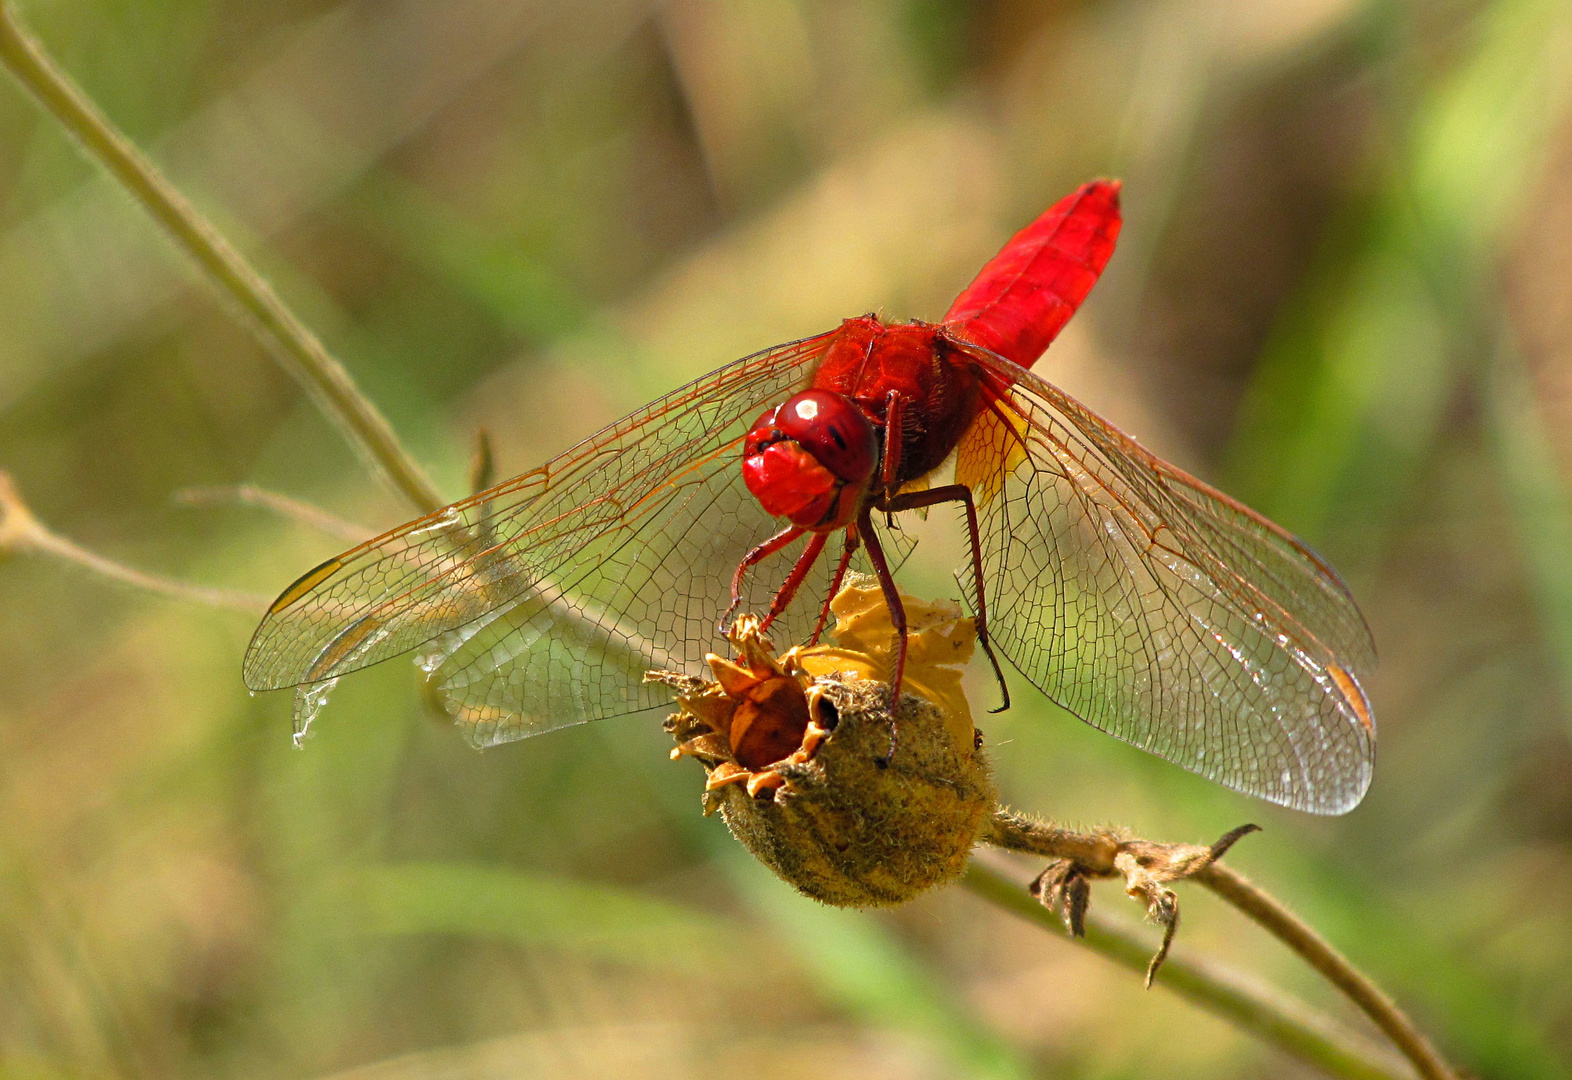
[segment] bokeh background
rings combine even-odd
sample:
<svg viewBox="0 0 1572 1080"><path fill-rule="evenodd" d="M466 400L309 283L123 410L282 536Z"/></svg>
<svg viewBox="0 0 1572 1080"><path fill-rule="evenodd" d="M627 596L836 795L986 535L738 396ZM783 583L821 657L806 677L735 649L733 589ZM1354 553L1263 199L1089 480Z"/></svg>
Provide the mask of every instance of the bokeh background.
<svg viewBox="0 0 1572 1080"><path fill-rule="evenodd" d="M1562 1077L1572 1065L1572 6L1561 0L443 0L24 0L20 10L84 87L257 262L360 380L450 495L461 496L477 427L492 432L503 475L530 467L634 406L729 359L867 311L932 319L1009 233L1088 177L1122 176L1129 224L1104 283L1038 368L1155 448L1298 530L1346 572L1383 655L1373 687L1382 750L1371 795L1345 819L1317 820L1230 794L1086 729L1017 683L1017 707L985 725L1009 801L1066 822L1124 824L1155 838L1205 840L1247 819L1265 825L1231 859L1296 906L1401 999L1455 1060L1487 1077ZM426 711L402 662L345 680L304 752L290 748L287 694L249 699L238 677L251 616L152 596L44 556L0 560L0 1078L608 1077L1274 1077L1302 1074L1295 1063L1125 971L952 888L887 914L816 908L767 875L699 807L697 765L668 762L657 716L602 722L477 755ZM181 505L185 488L254 482L378 530L409 517L153 229L9 80L0 79L0 460L36 513L60 533L127 564L190 581L270 594L343 544L255 507ZM1205 895L1189 893L1182 942L1347 1015L1297 961ZM958 546L946 520L908 568L907 587L943 595ZM1093 903L1129 906L1109 885Z"/></svg>

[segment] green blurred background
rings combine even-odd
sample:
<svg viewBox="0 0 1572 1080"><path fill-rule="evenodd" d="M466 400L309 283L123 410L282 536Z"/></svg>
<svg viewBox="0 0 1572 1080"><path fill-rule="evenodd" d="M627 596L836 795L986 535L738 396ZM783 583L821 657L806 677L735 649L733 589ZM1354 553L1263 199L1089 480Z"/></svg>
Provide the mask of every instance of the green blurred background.
<svg viewBox="0 0 1572 1080"><path fill-rule="evenodd" d="M1102 286L1038 369L1155 448L1296 529L1347 573L1383 654L1373 687L1382 749L1371 795L1345 819L1316 820L1226 792L1084 728L1017 683L1017 707L985 724L1008 801L1066 822L1125 824L1152 838L1204 840L1248 819L1265 825L1231 860L1295 905L1397 995L1456 1061L1488 1077L1560 1077L1572 1066L1572 333L1572 7L1563 0L576 0L25 0L20 10L86 89L256 261L347 364L452 497L461 496L477 427L493 433L503 476L530 467L634 406L729 359L865 311L932 319L1009 233L1088 177L1122 176L1129 224ZM668 762L657 716L609 721L478 754L423 709L408 664L346 679L304 751L290 749L287 694L248 699L238 677L251 617L136 593L53 559L0 561L0 1078L682 1076L1278 1077L1300 1067L1131 974L951 889L886 914L835 913L792 895L699 812L697 766ZM9 80L0 81L0 464L54 529L125 563L188 580L271 594L342 543L262 510L177 505L183 488L255 482L379 529L408 517L153 229ZM1221 957L1340 1013L1343 1008L1290 956L1206 896L1189 894L1181 945ZM948 594L958 530L940 521L905 576L912 591ZM1129 907L1109 885L1094 903Z"/></svg>

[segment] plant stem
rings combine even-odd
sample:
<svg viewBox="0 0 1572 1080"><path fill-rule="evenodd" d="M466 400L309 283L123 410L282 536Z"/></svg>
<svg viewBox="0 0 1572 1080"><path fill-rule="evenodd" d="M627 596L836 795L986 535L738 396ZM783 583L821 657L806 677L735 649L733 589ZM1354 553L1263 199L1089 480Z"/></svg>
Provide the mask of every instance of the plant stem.
<svg viewBox="0 0 1572 1080"><path fill-rule="evenodd" d="M210 606L232 608L256 614L266 610L269 598L261 595L196 585L146 573L106 558L52 532L37 519L21 499L8 474L0 471L0 553L46 554L83 567L100 575L141 589Z"/></svg>
<svg viewBox="0 0 1572 1080"><path fill-rule="evenodd" d="M446 502L399 442L390 425L318 338L288 309L269 284L64 73L18 19L9 0L0 0L0 62L76 139L90 157L109 172L195 262L222 297L236 305L255 334L336 425L374 474L423 513L441 508Z"/></svg>
<svg viewBox="0 0 1572 1080"><path fill-rule="evenodd" d="M1167 885L1187 879L1205 885L1297 953L1374 1021L1426 1080L1455 1080L1456 1074L1387 994L1281 903L1218 860L1233 842L1256 827L1238 828L1210 847L1185 844L1159 844L1106 830L1076 832L1002 809L996 811L981 842L1006 849L1033 854L1076 867L1083 877L1124 877L1128 894L1145 899L1158 919L1166 923L1165 949L1178 920L1177 900ZM1085 910L1085 891L1079 904L1064 904L1071 927L1077 925ZM1148 971L1154 973L1164 954L1160 951Z"/></svg>
<svg viewBox="0 0 1572 1080"><path fill-rule="evenodd" d="M1392 1040L1426 1080L1455 1080L1456 1074L1422 1033L1387 994L1309 926L1280 903L1236 871L1218 862L1197 871L1192 879L1212 890L1291 948L1350 999Z"/></svg>
<svg viewBox="0 0 1572 1080"><path fill-rule="evenodd" d="M176 501L183 505L197 507L240 505L259 507L352 545L358 545L375 534L375 530L344 520L317 507L274 491L247 484L228 486L215 486L186 489L176 494Z"/></svg>
<svg viewBox="0 0 1572 1080"><path fill-rule="evenodd" d="M1329 1075L1350 1080L1412 1080L1403 1061L1301 1002L1259 984L1219 964L1182 954L1170 956L1155 981ZM1023 885L973 859L962 882L973 893L997 906L1068 938L1060 918L1032 897ZM1085 937L1071 939L1139 974L1146 970L1151 947L1135 926L1092 914L1087 915Z"/></svg>

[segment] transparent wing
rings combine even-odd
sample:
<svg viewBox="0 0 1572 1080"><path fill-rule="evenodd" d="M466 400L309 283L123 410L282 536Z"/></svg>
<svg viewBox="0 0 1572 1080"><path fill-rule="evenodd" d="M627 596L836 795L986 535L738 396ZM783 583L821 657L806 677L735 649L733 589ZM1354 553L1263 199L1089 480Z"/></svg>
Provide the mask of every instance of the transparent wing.
<svg viewBox="0 0 1572 1080"><path fill-rule="evenodd" d="M653 667L693 669L718 643L715 627L729 600L730 577L744 552L780 527L747 492L741 480L740 439L758 414L805 384L830 335L823 335L761 352L728 365L631 414L539 469L376 538L310 571L278 598L253 637L245 662L245 681L253 691L322 683L412 649L473 742L484 745L664 703L670 695L642 686L642 672ZM794 640L813 624L828 581L829 570L814 575L779 627L784 640ZM784 574L771 559L746 585L745 605L763 611ZM797 545L774 559L793 559Z"/></svg>
<svg viewBox="0 0 1572 1080"><path fill-rule="evenodd" d="M970 429L958 448L957 475L979 498L991 638L1019 670L1051 698L1095 727L1232 788L1311 813L1342 813L1356 805L1370 783L1375 729L1360 683L1375 666L1371 635L1345 586L1319 557L1280 527L1153 455L1049 383L989 352L969 349L998 398Z"/></svg>

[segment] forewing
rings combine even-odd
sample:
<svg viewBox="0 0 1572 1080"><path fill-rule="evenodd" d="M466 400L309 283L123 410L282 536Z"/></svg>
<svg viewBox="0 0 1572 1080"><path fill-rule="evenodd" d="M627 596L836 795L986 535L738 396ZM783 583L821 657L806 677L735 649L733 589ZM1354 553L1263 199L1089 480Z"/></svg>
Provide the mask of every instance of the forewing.
<svg viewBox="0 0 1572 1080"><path fill-rule="evenodd" d="M718 644L714 627L728 600L729 577L742 553L773 531L774 523L740 485L740 439L755 416L804 384L829 334L761 352L722 368L631 414L537 470L382 535L313 570L280 596L254 635L245 663L246 683L253 691L321 683L424 645L421 661L476 742L499 741L657 703L638 683L647 667L690 668ZM745 602L756 609L767 606L771 593L761 576L750 583Z"/></svg>
<svg viewBox="0 0 1572 1080"><path fill-rule="evenodd" d="M958 448L957 475L979 498L990 637L1031 682L1091 725L1229 787L1295 808L1329 815L1353 808L1369 786L1374 750L1374 725L1360 683L1375 665L1369 630L1345 587L1327 565L1285 530L1155 456L1050 384L1001 358L979 350L973 354L999 399L970 429Z"/></svg>

